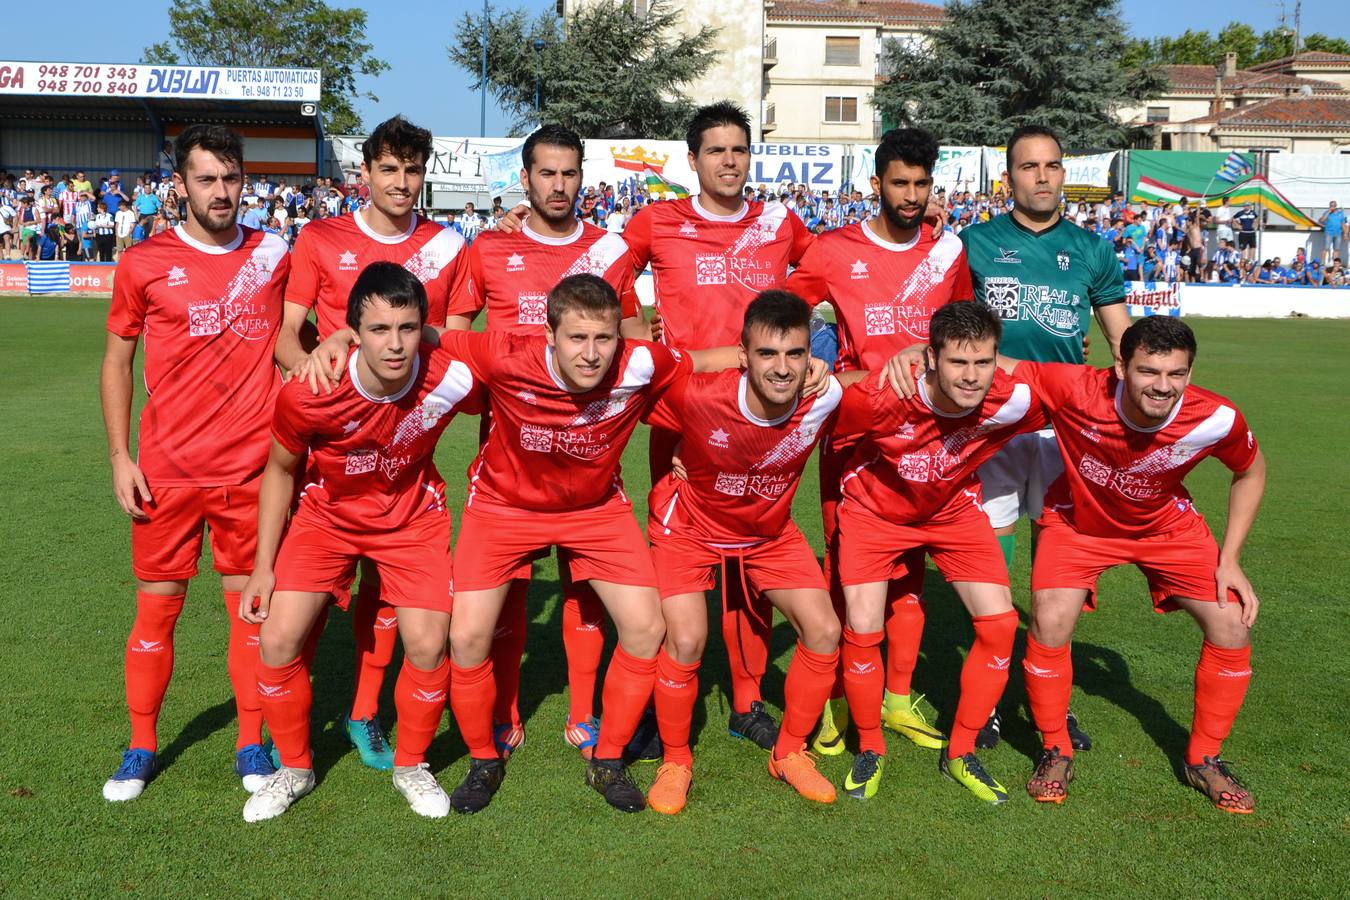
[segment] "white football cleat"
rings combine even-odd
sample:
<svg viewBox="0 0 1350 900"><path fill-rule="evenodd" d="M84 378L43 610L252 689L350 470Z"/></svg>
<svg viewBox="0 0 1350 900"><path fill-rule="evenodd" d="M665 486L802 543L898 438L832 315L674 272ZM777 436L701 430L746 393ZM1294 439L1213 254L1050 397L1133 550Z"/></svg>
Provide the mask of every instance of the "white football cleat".
<svg viewBox="0 0 1350 900"><path fill-rule="evenodd" d="M439 818L447 816L450 809L450 798L433 776L427 763L423 762L415 766L396 766L393 773L393 783L396 788L407 800L412 810L419 815L432 818Z"/></svg>
<svg viewBox="0 0 1350 900"><path fill-rule="evenodd" d="M313 769L299 769L282 766L255 791L244 806L243 815L246 822L260 822L279 816L287 810L293 803L313 790L316 784Z"/></svg>

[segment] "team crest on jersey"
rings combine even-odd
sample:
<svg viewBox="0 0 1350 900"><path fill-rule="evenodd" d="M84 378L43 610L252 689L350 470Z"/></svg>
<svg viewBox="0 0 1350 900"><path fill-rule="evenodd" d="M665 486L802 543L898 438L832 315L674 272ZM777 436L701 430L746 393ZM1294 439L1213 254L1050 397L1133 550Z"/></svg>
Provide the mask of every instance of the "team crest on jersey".
<svg viewBox="0 0 1350 900"><path fill-rule="evenodd" d="M214 300L206 300L188 304L188 310L189 336L207 336L220 334L223 329L223 310L221 304Z"/></svg>
<svg viewBox="0 0 1350 900"><path fill-rule="evenodd" d="M695 263L696 271L696 284L701 285L727 285L728 269L728 258L719 254L701 254L696 257Z"/></svg>
<svg viewBox="0 0 1350 900"><path fill-rule="evenodd" d="M345 251L340 254L337 271L358 271L359 267L356 254L351 251Z"/></svg>
<svg viewBox="0 0 1350 900"><path fill-rule="evenodd" d="M167 277L167 287L176 287L188 284L188 278L185 269L179 266L173 266L168 270Z"/></svg>
<svg viewBox="0 0 1350 900"><path fill-rule="evenodd" d="M1018 256L1020 250L1000 247L999 253L992 261L996 263L1011 264L1021 264L1022 260Z"/></svg>
<svg viewBox="0 0 1350 900"><path fill-rule="evenodd" d="M531 292L521 292L518 296L518 324L527 325L545 325L547 321L547 295L543 293Z"/></svg>
<svg viewBox="0 0 1350 900"><path fill-rule="evenodd" d="M364 474L374 471L376 467L378 454L373 450L355 450L347 452L345 468L345 475L355 475Z"/></svg>
<svg viewBox="0 0 1350 900"><path fill-rule="evenodd" d="M716 479L714 487L718 492L731 496L742 496L746 493L748 482L748 475L720 472Z"/></svg>
<svg viewBox="0 0 1350 900"><path fill-rule="evenodd" d="M1069 253L1065 250L1060 250L1057 254L1057 264L1060 271L1065 272L1069 271L1070 263Z"/></svg>
<svg viewBox="0 0 1350 900"><path fill-rule="evenodd" d="M507 259L505 268L507 272L519 272L524 271L525 265L523 255L516 253L512 253Z"/></svg>
<svg viewBox="0 0 1350 900"><path fill-rule="evenodd" d="M520 436L521 447L527 451L548 453L552 451L554 434L552 429L523 423Z"/></svg>
<svg viewBox="0 0 1350 900"><path fill-rule="evenodd" d="M531 391L527 389L523 389L518 392L517 397L524 402L533 405L537 405L537 396Z"/></svg>
<svg viewBox="0 0 1350 900"><path fill-rule="evenodd" d="M999 277L987 277L984 282L985 290L985 304L1002 320L1017 320L1020 300L1020 282L1016 277Z"/></svg>
<svg viewBox="0 0 1350 900"><path fill-rule="evenodd" d="M719 426L711 432L708 439L708 444L713 447L721 449L729 449L729 434Z"/></svg>
<svg viewBox="0 0 1350 900"><path fill-rule="evenodd" d="M889 303L867 305L864 310L865 326L866 334L870 336L877 335L893 335L896 330L896 319L894 307Z"/></svg>
<svg viewBox="0 0 1350 900"><path fill-rule="evenodd" d="M687 238L696 238L698 234L695 224L687 220L682 223L679 229L679 236Z"/></svg>
<svg viewBox="0 0 1350 900"><path fill-rule="evenodd" d="M869 275L866 262L859 259L852 264L850 276L852 280L864 280L869 279Z"/></svg>
<svg viewBox="0 0 1350 900"><path fill-rule="evenodd" d="M421 403L421 423L424 430L429 430L450 410L450 404L441 398L430 396Z"/></svg>

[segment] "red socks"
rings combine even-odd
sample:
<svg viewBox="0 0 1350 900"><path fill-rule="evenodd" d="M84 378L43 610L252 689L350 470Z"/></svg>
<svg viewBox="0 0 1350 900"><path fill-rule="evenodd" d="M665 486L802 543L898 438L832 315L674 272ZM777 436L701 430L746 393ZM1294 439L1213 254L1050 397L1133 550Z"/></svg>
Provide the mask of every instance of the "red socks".
<svg viewBox="0 0 1350 900"><path fill-rule="evenodd" d="M258 698L256 669L259 659L260 625L246 623L238 617L240 592L224 591L223 595L230 628L227 661L228 671L235 699L238 724L236 751L251 744L261 744L262 712Z"/></svg>
<svg viewBox="0 0 1350 900"><path fill-rule="evenodd" d="M183 607L184 595L164 596L137 591L137 612L125 649L125 689L131 724L131 748L157 751L156 723L173 668L173 634L175 625Z"/></svg>
<svg viewBox="0 0 1350 900"><path fill-rule="evenodd" d="M567 560L559 558L560 583L563 596L562 633L568 671L569 699L569 721L574 724L585 722L594 715L595 688L605 641L604 625L606 614L603 604L588 582L573 582Z"/></svg>
<svg viewBox="0 0 1350 900"><path fill-rule="evenodd" d="M477 665L465 669L451 663L450 701L455 719L473 759L495 759L499 758L493 739L492 715L495 699L495 687L492 658L490 657Z"/></svg>
<svg viewBox="0 0 1350 900"><path fill-rule="evenodd" d="M1219 647L1204 640L1195 673L1195 691L1193 723L1185 761L1190 765L1202 764L1205 756L1218 757L1222 743L1226 738L1241 707L1251 678L1250 660L1251 650L1250 645L1236 649Z"/></svg>
<svg viewBox="0 0 1350 900"><path fill-rule="evenodd" d="M427 750L435 734L446 705L451 675L450 663L447 657L433 670L423 670L412 666L405 657L395 688L395 702L398 719L398 727L394 758L394 766L414 766L424 761Z"/></svg>
<svg viewBox="0 0 1350 900"><path fill-rule="evenodd" d="M827 654L812 652L799 641L786 675L784 714L774 754L778 760L798 751L804 746L829 696L838 666L840 655L839 649Z"/></svg>
<svg viewBox="0 0 1350 900"><path fill-rule="evenodd" d="M616 759L621 757L623 749L631 738L652 695L657 667L657 658L643 659L631 656L620 646L615 648L604 682L602 695L603 715L600 733L594 755L596 759Z"/></svg>
<svg viewBox="0 0 1350 900"><path fill-rule="evenodd" d="M899 593L889 601L885 627L887 646L886 690L899 695L908 695L911 691L912 676L917 664L926 616L926 610L923 599L916 593L906 589L911 581L907 578L902 581L892 583L892 593ZM918 586L922 587L922 578L920 574Z"/></svg>
<svg viewBox="0 0 1350 900"><path fill-rule="evenodd" d="M496 691L493 715L494 723L520 726L519 705L519 689L521 666L526 640L527 618L526 597L530 581L515 578L511 583L493 635L491 653Z"/></svg>
<svg viewBox="0 0 1350 900"><path fill-rule="evenodd" d="M844 626L841 658L844 671L843 680L851 718L858 733L860 751L871 750L884 755L886 751L882 733L880 714L884 691L884 679L880 646L885 632L881 631L859 634Z"/></svg>
<svg viewBox="0 0 1350 900"><path fill-rule="evenodd" d="M947 753L949 759L954 759L974 750L976 736L988 719L989 711L995 708L1006 687L1018 622L1016 610L1009 610L1000 614L972 617L975 633L974 642L963 666L961 678L961 691Z"/></svg>
<svg viewBox="0 0 1350 900"><path fill-rule="evenodd" d="M724 642L727 650L732 691L733 708L740 713L749 712L751 703L761 700L760 683L767 668L773 609L767 598L761 595L747 597L740 580L739 560L733 563L729 560L724 572L726 580L723 585L726 596L721 625Z"/></svg>
<svg viewBox="0 0 1350 900"><path fill-rule="evenodd" d="M310 750L310 717L312 694L308 667L303 655L281 666L269 666L259 660L257 664L257 689L263 714L272 738L278 750L282 765L293 768L312 769L312 756Z"/></svg>
<svg viewBox="0 0 1350 900"><path fill-rule="evenodd" d="M692 754L689 744L693 710L697 699L699 662L687 664L679 663L669 656L663 646L656 657L656 680L654 690L655 712L664 752L664 762L692 766Z"/></svg>
<svg viewBox="0 0 1350 900"><path fill-rule="evenodd" d="M1066 717L1069 707L1073 674L1070 642L1053 649L1040 644L1028 633L1026 655L1023 664L1027 697L1036 726L1042 734L1045 749L1058 748L1062 756L1073 757L1073 750L1066 726ZM991 703L983 709L985 718L995 704Z"/></svg>
<svg viewBox="0 0 1350 900"><path fill-rule="evenodd" d="M383 685L385 670L391 662L397 637L397 610L380 600L380 582L363 574L355 599L355 608L352 613L352 626L356 649L356 671L354 695L350 716L354 720L372 718L378 713L379 695Z"/></svg>

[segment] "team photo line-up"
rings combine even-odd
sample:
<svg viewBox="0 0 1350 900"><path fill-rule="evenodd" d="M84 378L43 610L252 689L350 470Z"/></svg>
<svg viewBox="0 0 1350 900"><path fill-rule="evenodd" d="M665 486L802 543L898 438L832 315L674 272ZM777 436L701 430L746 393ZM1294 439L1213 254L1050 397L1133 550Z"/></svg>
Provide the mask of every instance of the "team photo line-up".
<svg viewBox="0 0 1350 900"><path fill-rule="evenodd" d="M344 731L366 766L386 771L415 813L433 818L487 808L526 736L518 701L532 563L557 548L569 701L562 737L582 756L585 781L619 811L681 812L694 782L691 725L709 627L706 593L721 581L721 626L731 677L730 735L766 752L768 773L811 802L835 802L837 787L816 768L817 755L842 755L851 724L858 748L840 790L861 801L878 794L887 757L883 728L936 753L939 772L990 804L1010 795L975 752L997 745L1018 620L1008 576L1019 517L1037 526L1023 667L1031 717L1044 742L1025 787L1035 801L1063 803L1089 736L1070 710L1073 629L1105 569L1130 564L1144 572L1155 611L1186 610L1202 631L1184 779L1223 812L1252 813L1255 801L1220 753L1250 683L1250 634L1259 602L1239 563L1264 490L1265 462L1242 415L1228 399L1190 383L1197 341L1179 317L1127 318L1121 271L1110 244L1060 216L1062 148L1050 129L1024 125L1006 141L1013 212L953 233L928 211L939 144L923 130L890 130L875 152L878 216L816 236L783 203L745 198L752 135L744 111L725 101L698 109L686 134L698 195L644 207L619 235L577 220L583 148L575 132L546 124L524 141L520 179L528 199L473 242L416 214L432 137L398 115L377 126L362 148L370 203L353 213L309 223L290 252L279 237L236 224L244 163L240 136L216 124L187 127L174 146L174 187L188 202L183 222L128 250L118 263L100 385L116 502L129 517L137 605L124 659L130 746L102 792L110 802L136 799L157 774L157 718L173 671L174 631L207 534L222 584L246 821L276 818L313 788L310 667L331 607L350 611L356 646L355 685ZM924 557L932 559L974 624L948 735L911 687L925 621ZM457 536L432 454L455 415L478 415L481 446L468 470ZM1223 543L1216 542L1182 481L1209 454L1233 471ZM640 422L649 426L651 485L645 536L620 476L621 455ZM447 794L425 761L447 705L469 751L467 773ZM797 633L777 722L760 696L775 609ZM797 485L817 447L824 567L791 516ZM812 308L828 301L839 327L836 365L812 356ZM405 651L393 690L398 740L385 736L377 705L397 637ZM1115 358L1108 369L1084 365L1090 317L1095 316ZM130 452L134 359L142 346L147 396ZM656 314L647 321L633 284L646 267L654 273ZM638 758L661 762L645 793L629 771ZM601 678L606 619L618 640Z"/></svg>

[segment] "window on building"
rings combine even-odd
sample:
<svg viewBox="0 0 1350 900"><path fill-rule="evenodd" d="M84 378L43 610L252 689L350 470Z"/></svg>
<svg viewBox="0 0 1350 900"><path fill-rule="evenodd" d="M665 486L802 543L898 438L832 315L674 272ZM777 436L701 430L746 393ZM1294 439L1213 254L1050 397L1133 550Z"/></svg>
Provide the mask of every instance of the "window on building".
<svg viewBox="0 0 1350 900"><path fill-rule="evenodd" d="M825 64L829 66L860 66L860 37L826 37L825 58Z"/></svg>
<svg viewBox="0 0 1350 900"><path fill-rule="evenodd" d="M858 99L854 97L826 97L826 106L825 121L833 123L856 123L858 119Z"/></svg>
<svg viewBox="0 0 1350 900"><path fill-rule="evenodd" d="M1159 122L1166 122L1170 120L1170 108L1166 106L1148 106L1146 113L1146 121L1150 123Z"/></svg>

